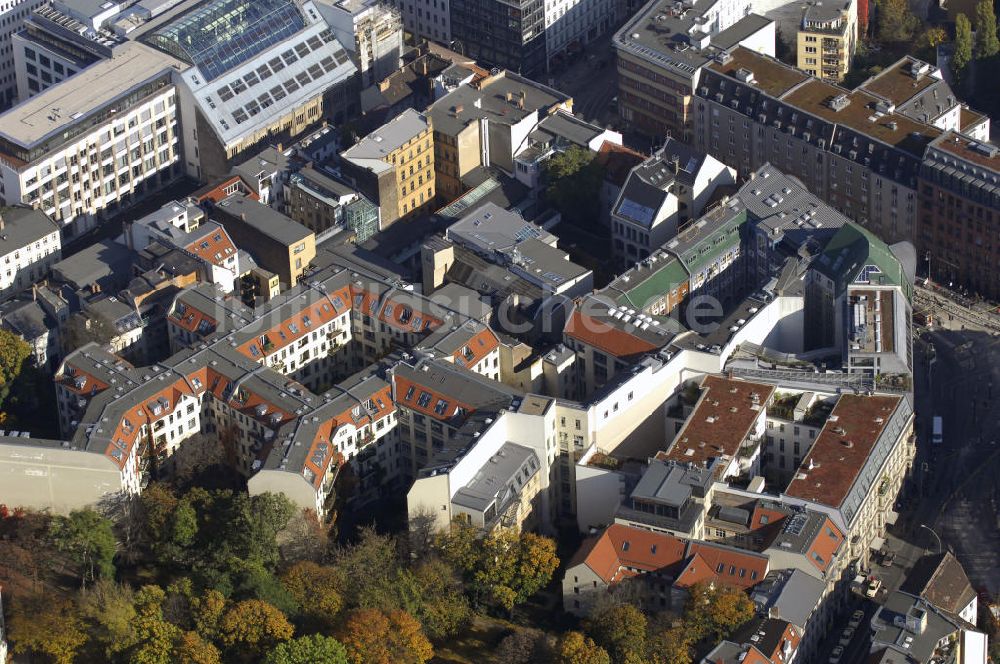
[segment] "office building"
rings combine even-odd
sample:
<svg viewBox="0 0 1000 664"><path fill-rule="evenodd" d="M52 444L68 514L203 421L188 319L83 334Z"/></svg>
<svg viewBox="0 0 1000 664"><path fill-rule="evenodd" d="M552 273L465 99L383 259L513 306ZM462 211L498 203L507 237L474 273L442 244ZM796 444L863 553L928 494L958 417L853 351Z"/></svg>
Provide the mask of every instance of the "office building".
<svg viewBox="0 0 1000 664"><path fill-rule="evenodd" d="M949 132L941 135L928 146L921 165L919 179L919 214L915 241L919 259L928 261L928 275L937 282L965 286L987 297L997 297L1000 293L1000 275L996 269L1000 248L992 229L1000 216L1000 148L990 143L972 139L962 134Z"/></svg>
<svg viewBox="0 0 1000 664"><path fill-rule="evenodd" d="M25 21L34 9L43 5L45 0L5 0L0 6L0 109L5 109L13 105L18 98L13 41L13 36L22 29Z"/></svg>
<svg viewBox="0 0 1000 664"><path fill-rule="evenodd" d="M21 204L36 207L58 223L66 238L94 228L99 216L113 214L137 202L143 196L166 185L181 174L178 98L172 75L179 63L175 58L133 41L116 50L114 57L97 62L66 81L35 96L0 116L0 194L7 205Z"/></svg>
<svg viewBox="0 0 1000 664"><path fill-rule="evenodd" d="M380 230L380 209L365 196L333 174L311 167L304 167L289 176L285 189L286 211L289 217L317 234L326 236L341 230L348 230L354 233L354 243L362 244Z"/></svg>
<svg viewBox="0 0 1000 664"><path fill-rule="evenodd" d="M612 44L617 54L619 113L625 123L652 137L656 145L667 135L692 144L692 99L702 71L718 54L742 45L751 50L773 56L775 45L775 22L750 13L750 5L740 0L701 1L691 5L662 0L647 5L615 33Z"/></svg>

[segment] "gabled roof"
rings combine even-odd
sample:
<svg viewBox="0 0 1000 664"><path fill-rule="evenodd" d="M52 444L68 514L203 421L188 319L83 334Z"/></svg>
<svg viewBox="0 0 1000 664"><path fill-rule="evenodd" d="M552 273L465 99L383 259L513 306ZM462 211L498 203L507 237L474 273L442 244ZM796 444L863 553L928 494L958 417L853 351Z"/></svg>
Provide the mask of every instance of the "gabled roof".
<svg viewBox="0 0 1000 664"><path fill-rule="evenodd" d="M892 285L902 287L907 299L912 298L912 285L906 277L900 262L887 245L868 230L854 223L848 223L841 227L828 243L814 264L818 270L833 280L839 294L851 283L858 281L864 272L867 276L866 281L873 285ZM870 270L868 266L873 266L876 270Z"/></svg>
<svg viewBox="0 0 1000 664"><path fill-rule="evenodd" d="M975 598L976 594L961 564L953 554L946 552L934 555L927 555L918 560L900 587L900 591L922 598L942 610L957 615Z"/></svg>

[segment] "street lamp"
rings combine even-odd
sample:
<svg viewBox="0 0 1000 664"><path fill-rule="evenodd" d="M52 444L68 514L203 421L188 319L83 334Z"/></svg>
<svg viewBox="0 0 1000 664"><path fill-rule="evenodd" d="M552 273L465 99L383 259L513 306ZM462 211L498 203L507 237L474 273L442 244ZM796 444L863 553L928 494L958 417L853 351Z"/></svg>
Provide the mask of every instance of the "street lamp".
<svg viewBox="0 0 1000 664"><path fill-rule="evenodd" d="M941 540L937 533L933 529L928 526L924 524L919 524L921 528L928 530L932 534L933 534L937 542L938 548L937 554L941 554L943 548Z"/></svg>

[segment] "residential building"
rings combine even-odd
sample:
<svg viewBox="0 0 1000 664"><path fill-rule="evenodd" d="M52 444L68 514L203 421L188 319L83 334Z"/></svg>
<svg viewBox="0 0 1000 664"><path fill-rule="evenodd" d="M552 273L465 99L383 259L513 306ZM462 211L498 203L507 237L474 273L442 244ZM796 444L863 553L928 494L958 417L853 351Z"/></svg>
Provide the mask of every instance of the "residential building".
<svg viewBox="0 0 1000 664"><path fill-rule="evenodd" d="M689 588L697 582L711 582L728 585L745 590L753 586L768 574L769 560L763 555L694 539L688 540L644 529L613 524L599 534L584 541L567 565L563 583L563 602L565 611L586 617L598 594L627 587L634 592L642 608L651 612L682 609Z"/></svg>
<svg viewBox="0 0 1000 664"><path fill-rule="evenodd" d="M43 305L33 298L9 300L0 305L0 325L26 342L31 348L31 359L34 366L44 371L50 371L60 356L59 324L56 318L50 314Z"/></svg>
<svg viewBox="0 0 1000 664"><path fill-rule="evenodd" d="M777 618L755 617L741 627L728 639L722 641L702 660L702 664L792 664L797 661L806 661L799 659L799 644L803 635L802 628L786 620Z"/></svg>
<svg viewBox="0 0 1000 664"><path fill-rule="evenodd" d="M0 5L0 52L0 109L5 109L13 105L17 98L17 81L15 72L12 39L13 35L23 28L24 22L34 9L44 4L43 0L8 0ZM4 658L0 656L0 662Z"/></svg>
<svg viewBox="0 0 1000 664"><path fill-rule="evenodd" d="M762 444L764 440L767 409L775 392L774 386L707 375L701 380L699 397L692 412L667 448L666 452L658 454L657 458L679 464L692 464L705 468L713 466L718 480L743 474L752 477L760 474Z"/></svg>
<svg viewBox="0 0 1000 664"><path fill-rule="evenodd" d="M719 54L742 45L753 51L774 55L775 41L775 23L752 13L750 4L739 0L703 0L690 6L677 4L669 0L661 0L647 5L621 27L611 42L617 54L619 115L626 124L654 138L657 143L665 136L671 136L686 143L692 143L693 121L691 103L703 69Z"/></svg>
<svg viewBox="0 0 1000 664"><path fill-rule="evenodd" d="M544 27L547 69L557 59L570 59L582 50L585 46L607 33L621 19L619 3L608 0L579 0L563 2L554 2L550 0L544 3Z"/></svg>
<svg viewBox="0 0 1000 664"><path fill-rule="evenodd" d="M867 566L871 550L880 550L884 541L883 535L886 524L893 523L898 516L894 509L896 497L910 472L915 452L912 409L906 399L896 396L842 394L831 412L819 436L791 481L782 493L782 498L791 504L807 505L826 512L848 540L848 549L840 554L850 560L858 560L862 566Z"/></svg>
<svg viewBox="0 0 1000 664"><path fill-rule="evenodd" d="M804 8L800 27L796 38L797 54L797 66L805 72L822 80L836 83L841 81L850 67L858 39L858 31L855 0L846 0L842 7L839 2L832 5L825 5L820 1L812 2Z"/></svg>
<svg viewBox="0 0 1000 664"><path fill-rule="evenodd" d="M602 224L610 226L611 209L618 200L621 190L633 168L645 161L645 155L629 148L606 141L601 146L595 159L603 169L604 177L600 193L601 211L600 220Z"/></svg>
<svg viewBox="0 0 1000 664"><path fill-rule="evenodd" d="M464 178L477 169L494 167L513 177L515 173L515 156L528 146L529 135L545 117L561 109L572 113L572 99L557 91L508 71L501 72L462 84L437 100L428 110L428 116L433 119L436 183L442 202L451 202L465 193Z"/></svg>
<svg viewBox="0 0 1000 664"><path fill-rule="evenodd" d="M353 231L355 243L362 244L380 230L380 210L376 205L334 174L312 167L304 167L289 176L283 197L289 217L319 235L329 235L344 230Z"/></svg>
<svg viewBox="0 0 1000 664"><path fill-rule="evenodd" d="M620 145L622 140L621 134L611 130L585 121L562 109L557 110L541 120L515 155L515 177L533 190L538 190L543 183L543 170L545 161L553 155L574 147L588 150L597 154L603 144Z"/></svg>
<svg viewBox="0 0 1000 664"><path fill-rule="evenodd" d="M315 234L309 229L268 207L241 194L234 194L220 201L209 215L222 226L238 247L247 251L254 257L258 264L278 275L283 288L290 288L296 285L315 257L316 253Z"/></svg>
<svg viewBox="0 0 1000 664"><path fill-rule="evenodd" d="M972 625L947 615L921 598L916 598L901 591L895 591L890 594L871 619L870 625L872 636L871 652L874 656L868 661L891 662L882 652L891 652L920 664L943 661L952 661L962 664L982 664L987 661L987 640L986 635L973 629ZM876 654L883 659L875 659Z"/></svg>
<svg viewBox="0 0 1000 664"><path fill-rule="evenodd" d="M36 209L20 207L0 207L0 302L40 281L48 272L51 266L61 259L61 242L59 228L46 214Z"/></svg>
<svg viewBox="0 0 1000 664"><path fill-rule="evenodd" d="M668 139L663 147L642 163L631 170L611 211L611 223L614 254L622 266L629 266L645 258L672 239L686 223L700 217L719 187L735 185L735 170L726 166L709 155L700 154L672 139Z"/></svg>
<svg viewBox="0 0 1000 664"><path fill-rule="evenodd" d="M390 4L385 4L375 0L320 0L316 3L320 13L329 25L338 41L353 55L361 80L361 89L366 88L385 78L398 69L403 51L403 24L400 10Z"/></svg>
<svg viewBox="0 0 1000 664"><path fill-rule="evenodd" d="M341 153L343 174L354 181L359 190L379 207L382 228L387 228L401 218L411 218L427 208L435 197L435 141L432 117L413 110L407 110Z"/></svg>
<svg viewBox="0 0 1000 664"><path fill-rule="evenodd" d="M812 662L818 655L818 650L827 635L838 625L834 602L827 601L830 588L828 584L798 569L781 569L780 562L775 562L764 580L752 589L751 596L760 614L785 620L801 629L797 659L801 662Z"/></svg>
<svg viewBox="0 0 1000 664"><path fill-rule="evenodd" d="M40 209L59 224L67 238L94 228L99 216L114 214L138 201L143 196L166 185L181 174L178 99L172 76L177 59L133 41L121 46L111 58L97 62L71 78L35 96L0 117L0 194L7 205L24 204Z"/></svg>
<svg viewBox="0 0 1000 664"><path fill-rule="evenodd" d="M1000 292L1000 278L994 268L1000 254L1000 247L989 230L997 220L1000 208L1000 147L948 131L929 144L920 169L919 190L919 217L915 241L919 258L928 260L928 274L933 281L963 285L987 297L997 297Z"/></svg>
<svg viewBox="0 0 1000 664"><path fill-rule="evenodd" d="M650 462L626 501L617 508L614 519L615 523L696 539L702 539L706 510L711 503L715 476L724 464L718 461L710 465L689 465L654 457Z"/></svg>
<svg viewBox="0 0 1000 664"><path fill-rule="evenodd" d="M978 594L971 584L961 564L949 550L935 554L925 555L917 561L907 575L899 589L903 593L921 598L938 609L971 625L976 625L978 620Z"/></svg>
<svg viewBox="0 0 1000 664"><path fill-rule="evenodd" d="M784 172L801 174L802 182L811 192L888 243L915 239L917 177L926 147L942 130L898 113L891 104L862 88L851 91L812 77L774 59L745 48L737 48L705 67L698 85L693 143L699 150L710 153L742 174L748 174L768 163Z"/></svg>
<svg viewBox="0 0 1000 664"><path fill-rule="evenodd" d="M405 31L417 39L431 40L438 43L451 45L458 49L462 49L462 44L453 41L451 28L452 20L452 14L449 0L418 0L414 2L404 2L400 0L394 0L393 4L399 9Z"/></svg>

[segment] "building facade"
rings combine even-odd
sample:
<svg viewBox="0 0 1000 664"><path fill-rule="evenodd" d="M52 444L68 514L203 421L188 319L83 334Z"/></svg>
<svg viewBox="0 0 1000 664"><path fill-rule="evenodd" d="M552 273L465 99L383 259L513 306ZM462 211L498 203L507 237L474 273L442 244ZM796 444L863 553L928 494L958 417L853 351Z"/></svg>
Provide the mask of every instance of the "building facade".
<svg viewBox="0 0 1000 664"><path fill-rule="evenodd" d="M797 66L809 74L830 82L840 82L846 74L850 66L856 46L857 37L856 2L849 0L844 7L828 7L819 2L811 4L804 10L799 30L796 37L797 57Z"/></svg>

